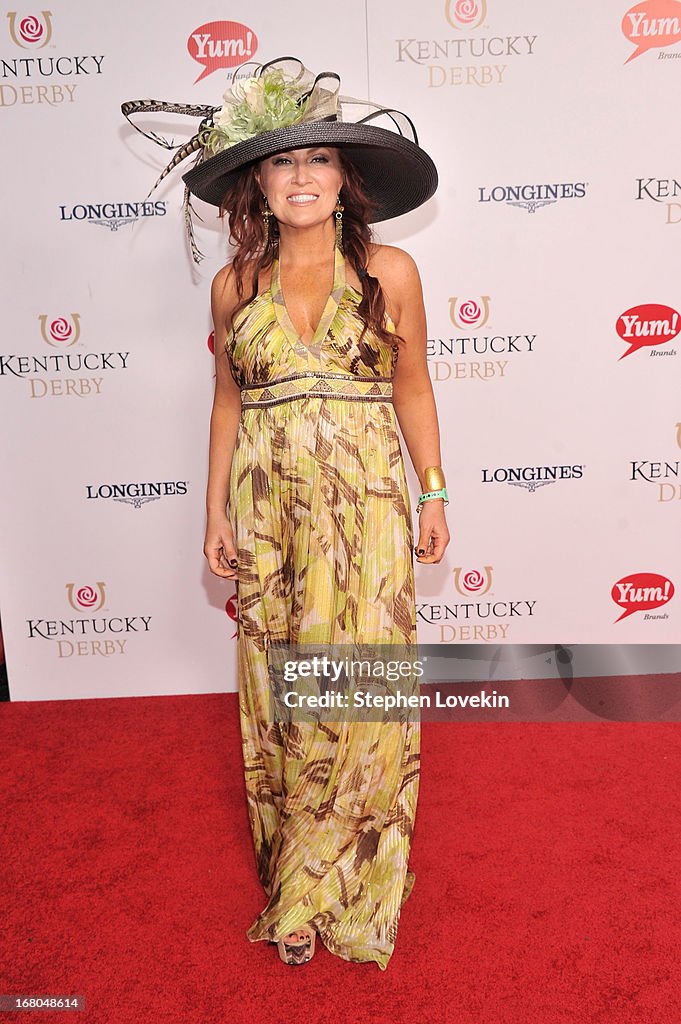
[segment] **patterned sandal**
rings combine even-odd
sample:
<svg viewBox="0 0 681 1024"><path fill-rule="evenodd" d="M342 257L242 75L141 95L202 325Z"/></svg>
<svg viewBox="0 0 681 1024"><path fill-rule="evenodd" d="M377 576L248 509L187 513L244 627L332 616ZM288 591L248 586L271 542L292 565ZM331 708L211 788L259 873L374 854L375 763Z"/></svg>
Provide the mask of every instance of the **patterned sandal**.
<svg viewBox="0 0 681 1024"><path fill-rule="evenodd" d="M277 942L280 959L288 965L301 965L309 961L314 956L316 932L313 928L301 927L296 931L292 932Z"/></svg>

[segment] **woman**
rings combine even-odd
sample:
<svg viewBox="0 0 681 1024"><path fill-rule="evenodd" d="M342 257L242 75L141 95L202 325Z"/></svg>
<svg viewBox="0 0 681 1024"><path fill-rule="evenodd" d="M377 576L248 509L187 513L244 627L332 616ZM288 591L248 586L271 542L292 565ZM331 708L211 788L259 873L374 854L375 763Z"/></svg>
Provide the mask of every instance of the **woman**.
<svg viewBox="0 0 681 1024"><path fill-rule="evenodd" d="M192 192L228 213L235 258L215 275L210 293L215 335L215 394L211 422L205 554L213 574L237 581L239 695L247 797L257 868L268 902L246 933L251 941L276 941L282 961L298 965L312 958L317 933L330 952L356 962L375 961L384 970L393 951L400 912L415 879L407 867L419 786L419 721L278 721L272 714L271 667L274 644L414 644L416 640L412 518L397 425L398 420L422 488L416 560L426 565L440 562L448 542L437 416L426 360L426 323L419 275L413 260L401 249L372 243L368 223L411 210L434 192L438 180L432 162L415 143L390 130L338 120L338 87L324 89L300 67L296 77L286 59L265 65L245 84L241 81L201 136L203 148L197 166L183 177Z"/></svg>

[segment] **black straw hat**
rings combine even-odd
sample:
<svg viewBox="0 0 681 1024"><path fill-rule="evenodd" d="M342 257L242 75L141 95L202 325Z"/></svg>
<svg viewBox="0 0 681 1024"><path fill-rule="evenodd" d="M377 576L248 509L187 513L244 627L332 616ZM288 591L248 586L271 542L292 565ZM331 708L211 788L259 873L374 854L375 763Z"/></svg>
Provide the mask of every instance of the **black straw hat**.
<svg viewBox="0 0 681 1024"><path fill-rule="evenodd" d="M245 78L249 63L236 69L221 108L150 100L129 101L121 106L123 114L138 131L168 149L175 146L154 132L143 131L129 119L131 114L164 111L203 116L196 135L179 148L150 191L150 195L166 175L194 152L199 152L193 168L182 175L185 185L185 217L194 260L201 258L192 233L190 193L218 208L245 168L278 152L304 147L339 146L358 170L368 197L375 207L373 222L383 221L409 212L426 202L437 189L438 177L434 162L419 145L414 123L403 112L366 101L339 96L340 76L330 71L313 76L297 58L285 57L255 67L255 71ZM368 108L370 112L360 117L351 116ZM390 127L375 124L379 118Z"/></svg>

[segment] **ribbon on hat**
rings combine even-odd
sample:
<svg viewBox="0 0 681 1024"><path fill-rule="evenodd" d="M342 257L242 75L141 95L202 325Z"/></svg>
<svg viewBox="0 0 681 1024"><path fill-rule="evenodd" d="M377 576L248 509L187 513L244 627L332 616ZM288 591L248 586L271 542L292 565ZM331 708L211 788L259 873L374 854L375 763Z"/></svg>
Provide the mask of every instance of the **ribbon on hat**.
<svg viewBox="0 0 681 1024"><path fill-rule="evenodd" d="M386 114L401 135L408 136L418 145L416 130L410 118L402 112L372 102L340 95L340 77L334 72L322 72L315 76L295 57L281 57L265 64L246 62L235 69L221 106L190 104L148 99L126 101L121 106L121 111L130 124L145 137L167 149L175 148L176 143L151 130L144 130L131 119L136 115L161 112L174 113L201 118L197 131L188 141L180 145L147 194L146 200L172 170L193 154L197 156L192 166L196 166L232 146L270 131L298 123L326 120L343 120L344 106L372 107L370 113L352 120L358 123L366 123ZM183 206L185 225L194 263L199 263L204 257L196 245L192 216L202 219L192 206L190 188L185 184ZM255 70L251 76L244 76L244 70L252 66Z"/></svg>

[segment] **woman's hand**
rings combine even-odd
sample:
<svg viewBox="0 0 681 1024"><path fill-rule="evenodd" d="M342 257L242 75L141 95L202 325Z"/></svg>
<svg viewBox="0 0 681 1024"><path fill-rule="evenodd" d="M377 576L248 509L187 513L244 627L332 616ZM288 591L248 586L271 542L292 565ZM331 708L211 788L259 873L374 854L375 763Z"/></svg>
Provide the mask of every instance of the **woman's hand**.
<svg viewBox="0 0 681 1024"><path fill-rule="evenodd" d="M207 526L203 551L208 561L211 573L226 579L235 579L238 575L238 563L232 528L225 514L213 513L208 515Z"/></svg>
<svg viewBox="0 0 681 1024"><path fill-rule="evenodd" d="M415 548L418 563L440 563L450 539L449 531L446 524L443 498L425 500L421 506L421 511L418 515L419 523L419 538Z"/></svg>

